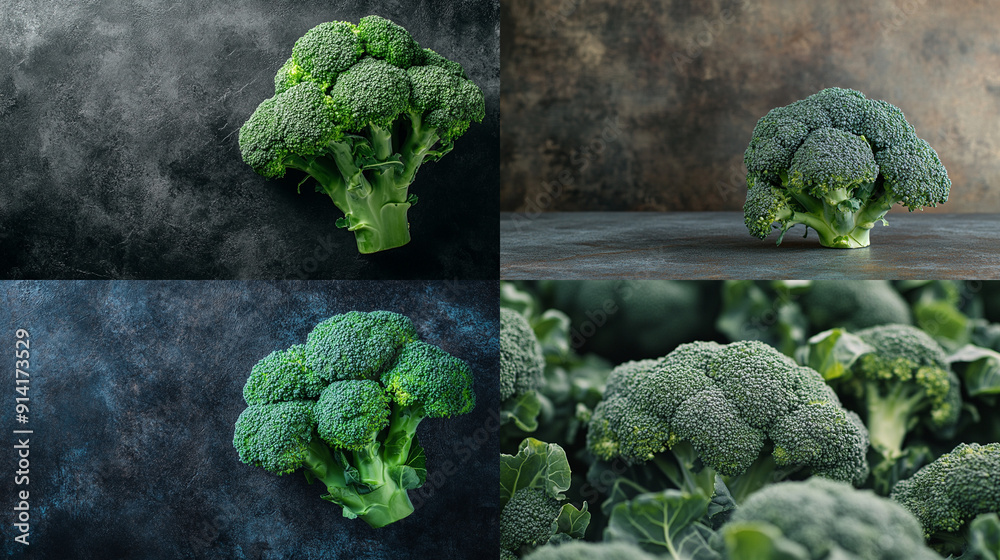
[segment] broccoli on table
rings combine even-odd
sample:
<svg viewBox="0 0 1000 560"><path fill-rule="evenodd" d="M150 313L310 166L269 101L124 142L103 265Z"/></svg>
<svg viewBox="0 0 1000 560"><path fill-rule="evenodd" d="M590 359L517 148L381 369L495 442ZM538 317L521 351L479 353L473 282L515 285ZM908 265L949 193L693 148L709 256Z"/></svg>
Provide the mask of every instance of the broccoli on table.
<svg viewBox="0 0 1000 560"><path fill-rule="evenodd" d="M911 211L947 202L951 184L946 171L933 147L917 136L900 109L884 101L868 99L857 90L829 88L786 106L773 109L758 121L745 154L748 192L744 209L746 226L753 236L763 239L770 233L775 222L780 223L779 245L788 229L799 223L817 231L822 246L838 248L868 247L870 231L896 203L904 204Z"/></svg>
<svg viewBox="0 0 1000 560"><path fill-rule="evenodd" d="M418 340L413 324L403 315L382 311L364 313L355 311L330 318L316 326L304 344L271 353L253 368L243 391L248 406L236 421L233 443L242 461L281 476L303 468L309 481L319 480L329 492L323 498L342 506L345 518L361 518L375 528L400 520L414 511L406 490L420 487L426 479L425 456L415 434L422 419L447 417L469 413L475 406L472 374L466 363L437 347Z"/></svg>
<svg viewBox="0 0 1000 560"><path fill-rule="evenodd" d="M937 533L954 533L963 529L976 515L1000 511L1000 442L985 445L961 443L950 452L944 454L918 471L911 477L901 481L894 487L891 497L914 514L921 523L926 536L930 537Z"/></svg>
<svg viewBox="0 0 1000 560"><path fill-rule="evenodd" d="M722 530L730 560L820 560L849 559L889 560L940 560L939 556L924 544L919 524L911 514L897 504L870 491L856 489L846 484L814 477L802 482L784 482L767 487L752 495L733 515L730 521Z"/></svg>
<svg viewBox="0 0 1000 560"><path fill-rule="evenodd" d="M291 56L275 76L275 95L262 103L240 129L239 140L243 158L257 173L269 178L282 178L288 169L302 170L318 182L317 191L327 194L345 214L336 224L354 232L360 253L372 253L405 245L410 240L407 211L417 198L407 192L421 164L439 159L453 148L454 140L466 132L471 122L481 122L485 115L483 91L470 80L461 65L419 45L405 29L379 16L367 16L358 23L332 22L319 24L295 42Z"/></svg>
<svg viewBox="0 0 1000 560"><path fill-rule="evenodd" d="M603 401L596 407L589 428L587 446L601 460L620 458L632 464L654 461L680 489L713 495L716 473L729 477L736 500L771 480L776 466L784 470L804 469L818 475L859 484L867 478L868 435L858 416L842 407L837 397L816 371L798 364L768 345L754 340L722 345L712 342L685 343L661 359L620 364L610 375ZM762 453L769 443L772 450L769 458Z"/></svg>

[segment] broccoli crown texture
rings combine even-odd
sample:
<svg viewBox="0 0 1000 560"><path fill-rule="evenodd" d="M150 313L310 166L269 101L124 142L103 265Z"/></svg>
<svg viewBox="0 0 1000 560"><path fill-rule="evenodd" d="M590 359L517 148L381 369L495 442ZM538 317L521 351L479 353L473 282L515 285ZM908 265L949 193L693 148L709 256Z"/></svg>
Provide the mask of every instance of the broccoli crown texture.
<svg viewBox="0 0 1000 560"><path fill-rule="evenodd" d="M424 417L447 417L468 413L474 408L473 376L467 364L437 347L418 340L413 323L403 315L382 311L364 313L355 311L332 317L318 324L309 335L307 343L271 353L253 367L243 392L248 405L235 424L234 445L242 462L282 476L303 468L309 481L319 480L329 491L323 498L343 506L344 517L360 517L376 528L404 518L414 510L406 491L421 486L426 478L424 453L416 438L416 428Z"/></svg>
<svg viewBox="0 0 1000 560"><path fill-rule="evenodd" d="M912 322L909 306L899 293L885 280L857 280L855 281L814 281L808 291L802 296L801 303L812 327L817 332L836 327L852 330L887 324L908 324Z"/></svg>
<svg viewBox="0 0 1000 560"><path fill-rule="evenodd" d="M922 525L927 536L937 532L957 532L979 514L1000 511L1000 443L992 443L985 445L963 443L918 471L911 477L898 483L893 489L891 497L915 515Z"/></svg>
<svg viewBox="0 0 1000 560"><path fill-rule="evenodd" d="M867 433L857 415L844 409L838 399L816 371L802 366L762 342L745 341L722 345L712 342L685 343L661 359L626 363L615 368L610 375L603 401L596 407L589 426L588 448L602 460L620 457L631 463L645 462L683 442L691 445L703 463L725 476L739 476L757 461L767 441L773 442L773 458L778 467L804 467L819 475L859 483L869 474L865 457L868 447Z"/></svg>
<svg viewBox="0 0 1000 560"><path fill-rule="evenodd" d="M888 458L899 457L907 433L919 423L935 431L947 431L957 423L961 410L961 394L959 378L950 370L944 351L937 342L920 329L907 325L882 325L856 332L857 336L875 350L861 356L853 366L847 389L865 397L872 446Z"/></svg>
<svg viewBox="0 0 1000 560"><path fill-rule="evenodd" d="M501 354L500 367L500 396L502 400L536 389L541 383L545 363L541 346L527 319L513 309L501 308L500 350Z"/></svg>
<svg viewBox="0 0 1000 560"><path fill-rule="evenodd" d="M802 482L786 482L772 485L753 494L733 515L728 525L723 528L723 533L732 533L749 527L761 532L774 534L777 539L792 543L792 547L805 553L793 557L817 560L850 559L883 560L928 560L940 558L924 544L919 524L905 509L888 499L879 497L869 490L858 490L846 484L814 477Z"/></svg>
<svg viewBox="0 0 1000 560"><path fill-rule="evenodd" d="M622 543L600 543L577 541L571 541L555 546L543 546L525 557L528 560L577 560L581 559L596 560L654 560L658 557L647 553L634 545Z"/></svg>
<svg viewBox="0 0 1000 560"><path fill-rule="evenodd" d="M421 163L438 159L452 149L454 140L464 134L472 122L481 122L486 115L483 91L470 80L461 65L419 45L403 27L378 16L367 16L356 25L348 22L327 22L314 27L297 40L288 59L275 75L275 95L261 103L240 129L239 142L244 161L258 173L269 178L282 178L288 168L304 171L318 181L317 191L326 193L346 216L336 224L355 232L359 251L369 253L401 246L410 241L406 211L417 200L407 193Z"/></svg>
<svg viewBox="0 0 1000 560"><path fill-rule="evenodd" d="M523 546L533 548L545 544L553 533L551 527L559 515L563 504L548 494L544 489L525 487L514 493L501 512L501 541L500 546L501 550L518 551Z"/></svg>
<svg viewBox="0 0 1000 560"><path fill-rule="evenodd" d="M952 184L936 152L923 140L919 138L898 108L884 101L868 99L861 93L852 89L829 88L786 106L773 109L758 121L745 154L748 192L744 209L746 226L752 235L763 239L769 234L775 221L780 224L779 245L786 231L797 223L817 231L823 246L841 248L868 247L870 231L897 202L913 211L946 202Z"/></svg>

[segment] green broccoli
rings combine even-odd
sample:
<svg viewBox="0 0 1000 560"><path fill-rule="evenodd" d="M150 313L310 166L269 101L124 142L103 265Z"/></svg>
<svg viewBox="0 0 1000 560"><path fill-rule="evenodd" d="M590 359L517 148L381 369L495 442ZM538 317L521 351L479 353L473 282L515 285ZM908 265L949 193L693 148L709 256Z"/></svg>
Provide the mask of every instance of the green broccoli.
<svg viewBox="0 0 1000 560"><path fill-rule="evenodd" d="M961 393L959 380L949 367L945 353L931 337L917 328L907 325L882 325L856 332L857 337L871 347L871 351L860 356L842 378L830 381L841 390L856 396L863 403L872 448L882 456L884 461L875 467L876 478L881 480L888 469L905 455L904 446L907 435L918 426L923 426L935 433L946 434L956 426L961 410ZM876 489L885 494L894 481L885 479L877 482Z"/></svg>
<svg viewBox="0 0 1000 560"><path fill-rule="evenodd" d="M345 518L359 517L375 528L400 520L414 511L406 490L420 487L426 479L425 456L415 434L422 419L448 417L469 413L475 406L472 373L466 363L437 347L418 340L413 323L403 315L382 311L366 313L353 311L323 321L310 333L306 344L271 353L254 366L243 390L248 405L235 423L234 445L242 462L281 476L303 468L308 482L319 480L329 492L323 498L342 506Z"/></svg>
<svg viewBox="0 0 1000 560"><path fill-rule="evenodd" d="M762 342L745 341L725 345L709 342L684 343L662 359L621 364L610 375L603 401L596 407L589 426L588 447L599 459L621 458L632 464L653 461L680 489L713 495L716 473L736 480L734 495L738 500L772 478L775 465L787 471L804 469L818 475L860 484L867 476L868 434L857 415L842 408L838 399L816 371L802 366ZM769 442L772 450L770 457L763 453ZM662 456L669 450L673 462Z"/></svg>
<svg viewBox="0 0 1000 560"><path fill-rule="evenodd" d="M599 543L574 541L556 546L545 546L538 549L526 556L526 560L578 560L582 558L590 560L655 560L660 557L648 554L638 547L622 543ZM501 555L501 559L505 558Z"/></svg>
<svg viewBox="0 0 1000 560"><path fill-rule="evenodd" d="M571 478L570 468L564 449L557 444L547 443L529 437L521 442L517 455L500 454L500 491L502 508L500 522L500 557L518 558L547 543L559 543L583 538L591 517L585 501L580 509L565 501L564 491L569 490Z"/></svg>
<svg viewBox="0 0 1000 560"><path fill-rule="evenodd" d="M470 80L461 66L428 49L421 49L406 29L378 16L367 16L356 26L348 22L320 23L295 42L291 56L275 75L275 95L261 103L240 130L239 139L243 160L258 173L269 178L282 178L288 168L303 171L317 181L317 191L327 194L346 215L335 223L354 232L360 253L372 253L405 245L410 239L406 210L418 200L407 192L421 164L441 158L453 148L454 140L464 134L471 122L481 122L485 115L484 92Z"/></svg>
<svg viewBox="0 0 1000 560"><path fill-rule="evenodd" d="M887 281L875 280L862 280L846 281L814 281L801 298L801 305L810 323L811 331L815 333L838 327L850 330L859 329L885 324L910 324L912 321L908 303Z"/></svg>
<svg viewBox="0 0 1000 560"><path fill-rule="evenodd" d="M820 478L811 478L803 482L784 482L767 487L752 495L733 515L731 521L721 529L731 560L826 560L843 559L896 560L941 560L936 554L924 544L919 524L910 513L889 499L882 498L869 491L856 489L846 484Z"/></svg>
<svg viewBox="0 0 1000 560"><path fill-rule="evenodd" d="M870 232L877 220L886 223L884 217L894 204L901 203L911 211L946 202L951 186L947 173L937 154L926 141L919 138L898 108L884 101L867 99L862 93L851 89L829 88L787 106L772 109L757 123L745 154L748 192L744 208L746 225L752 236L764 239L771 231L773 222L780 223L779 245L788 229L799 223L817 231L822 247L857 248L868 246Z"/></svg>
<svg viewBox="0 0 1000 560"><path fill-rule="evenodd" d="M545 361L540 344L530 324L520 313L503 306L500 310L501 316L500 341L500 386L501 414L504 422L512 421L523 431L534 431L538 427L537 418L542 405L535 391L542 384Z"/></svg>
<svg viewBox="0 0 1000 560"><path fill-rule="evenodd" d="M981 514L1000 511L1000 443L992 443L985 445L961 443L950 452L944 454L918 471L910 478L900 481L893 489L891 497L915 515L922 525L926 536L930 538L939 533L955 533L964 529L972 519Z"/></svg>

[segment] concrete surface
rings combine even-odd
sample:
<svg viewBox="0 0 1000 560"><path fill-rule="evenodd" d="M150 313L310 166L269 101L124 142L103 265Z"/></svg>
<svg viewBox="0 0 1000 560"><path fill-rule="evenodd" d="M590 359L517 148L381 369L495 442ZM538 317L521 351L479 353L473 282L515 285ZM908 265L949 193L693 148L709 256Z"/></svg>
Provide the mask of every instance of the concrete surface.
<svg viewBox="0 0 1000 560"><path fill-rule="evenodd" d="M14 486L13 414L14 376L9 374L0 385L10 401L0 408L4 447L2 460L3 554L5 558L101 560L206 558L311 560L343 558L378 560L440 558L460 559L495 556L499 537L497 435L487 427L498 406L498 283L490 282L432 283L306 282L0 282L0 302L7 348L13 349L15 328L28 329L31 343L30 427L30 510L32 525L29 548L13 542L11 522ZM253 364L273 350L303 342L314 325L331 315L352 310L393 310L411 316L421 337L468 361L476 377L477 407L472 413L450 419L426 419L417 430L427 455L428 483L415 493L427 490L414 515L376 531L361 521L342 518L341 508L319 498L325 490L297 473L279 477L241 463L232 445L233 425L243 408L242 388ZM444 474L449 462L456 472Z"/></svg>
<svg viewBox="0 0 1000 560"><path fill-rule="evenodd" d="M993 214L930 214L917 212L889 215L890 228L879 224L871 233L870 248L845 250L822 248L814 231L803 239L804 227L796 226L787 233L781 245L776 247L777 232L762 241L748 235L740 212L631 213L627 212L539 214L501 213L501 279L669 278L673 279L1000 279L1000 216Z"/></svg>
<svg viewBox="0 0 1000 560"><path fill-rule="evenodd" d="M949 213L1000 211L1000 44L997 39L1000 16L995 4L978 0L885 0L832 2L785 0L662 0L505 0L501 5L502 68L501 209L507 211L715 211L740 209L745 199L743 155L755 124L766 112L831 86L850 87L899 106L915 128L939 153L955 185L950 202L934 211Z"/></svg>
<svg viewBox="0 0 1000 560"><path fill-rule="evenodd" d="M499 1L467 0L400 2L384 0L170 0L3 0L0 13L0 278L64 279L367 278L495 279L497 266L497 206L499 147ZM278 181L261 178L241 161L237 131L261 101L273 95L273 78L299 36L322 21L359 19L368 14L379 14L405 26L421 44L461 63L486 94L487 119L472 126L443 160L422 166L412 190L421 200L409 213L412 241L407 247L371 256L358 255L353 234L334 227L341 211L308 184L297 195L298 172Z"/></svg>

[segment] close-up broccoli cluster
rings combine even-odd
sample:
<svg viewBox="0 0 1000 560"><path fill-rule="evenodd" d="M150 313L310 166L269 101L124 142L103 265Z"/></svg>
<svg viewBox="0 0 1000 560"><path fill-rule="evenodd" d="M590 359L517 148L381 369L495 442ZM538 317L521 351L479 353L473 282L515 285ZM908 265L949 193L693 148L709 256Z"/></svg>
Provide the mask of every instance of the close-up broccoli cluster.
<svg viewBox="0 0 1000 560"><path fill-rule="evenodd" d="M693 560L1000 559L1000 416L994 411L1000 394L1000 285L987 282L929 281L600 281L502 282L501 293L501 558L656 558Z"/></svg>
<svg viewBox="0 0 1000 560"><path fill-rule="evenodd" d="M446 418L471 412L475 405L472 372L466 363L436 346L420 341L411 319L388 311L361 312L353 311L324 320L309 334L306 343L270 353L253 367L242 394L248 406L236 421L233 443L242 462L281 476L302 469L308 482L320 481L327 493L321 497L342 507L344 518L360 518L376 529L409 516L415 509L406 491L422 487L427 477L426 457L415 430L424 418Z"/></svg>

